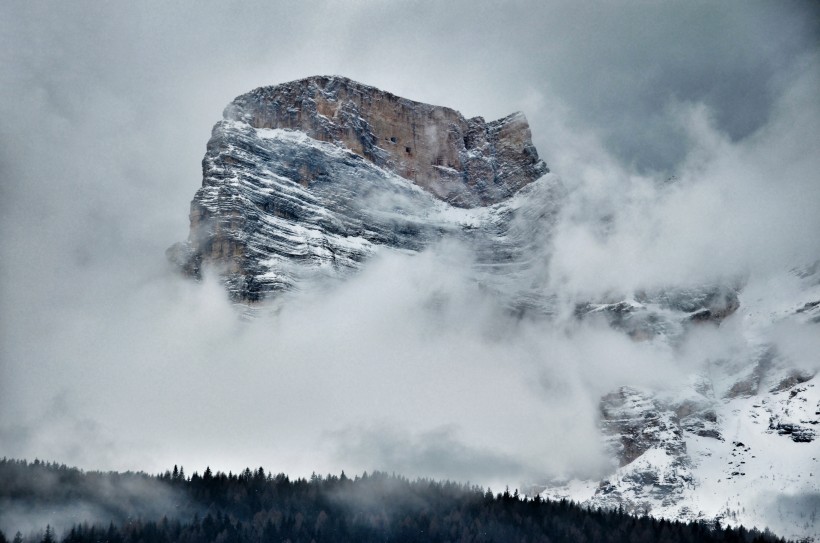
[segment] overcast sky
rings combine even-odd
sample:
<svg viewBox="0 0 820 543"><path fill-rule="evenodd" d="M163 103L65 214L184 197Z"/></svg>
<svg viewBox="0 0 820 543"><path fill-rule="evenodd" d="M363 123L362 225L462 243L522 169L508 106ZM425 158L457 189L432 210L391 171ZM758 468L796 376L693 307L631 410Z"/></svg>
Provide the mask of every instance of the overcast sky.
<svg viewBox="0 0 820 543"><path fill-rule="evenodd" d="M499 320L490 307L475 307L469 286L456 277L444 285L458 302L433 338L420 299L451 268L433 253L408 264L400 257L380 262L325 301L307 299L275 321L240 325L216 284L195 285L171 274L163 251L187 236L189 203L201 181L201 161L211 129L229 100L253 88L318 74L340 74L406 97L493 119L521 109L529 118L536 148L572 193L556 238L553 283L573 295L636 288L640 285L769 272L820 257L819 128L820 18L814 2L404 2L4 2L0 8L0 308L0 455L47 458L91 468L161 470L175 463L237 470L247 464L294 471L389 468L440 477L492 481L529 477L547 464L565 472L599 465L601 452L594 447L596 400L624 374L649 374L645 384L679 375L671 355L604 331L572 341L539 329L519 328L506 340L497 339ZM618 232L604 242L595 237L596 219L615 216ZM659 192L658 182L675 175L682 181L673 194ZM403 294L390 287L397 274L409 285ZM569 435L590 447L582 454L563 437Z"/></svg>

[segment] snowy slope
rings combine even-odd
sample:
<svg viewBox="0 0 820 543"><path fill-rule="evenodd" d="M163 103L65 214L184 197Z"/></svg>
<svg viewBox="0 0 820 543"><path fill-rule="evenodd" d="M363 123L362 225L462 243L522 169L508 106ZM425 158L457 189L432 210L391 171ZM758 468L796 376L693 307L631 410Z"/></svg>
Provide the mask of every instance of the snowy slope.
<svg viewBox="0 0 820 543"><path fill-rule="evenodd" d="M820 297L820 290L813 275L785 281L799 284L797 289L750 289L749 296L740 293L740 313L730 318L740 328L746 343L734 359L707 359L689 382L674 390L660 392L627 388L603 399L601 427L615 457L622 460L604 480L573 480L542 487L544 497L567 498L594 506L625 509L635 513L675 519L719 520L724 524L769 529L781 536L820 541L820 378L807 368L796 367L788 354L763 341L773 329L787 325L816 327L811 311ZM667 340L660 334L654 341Z"/></svg>

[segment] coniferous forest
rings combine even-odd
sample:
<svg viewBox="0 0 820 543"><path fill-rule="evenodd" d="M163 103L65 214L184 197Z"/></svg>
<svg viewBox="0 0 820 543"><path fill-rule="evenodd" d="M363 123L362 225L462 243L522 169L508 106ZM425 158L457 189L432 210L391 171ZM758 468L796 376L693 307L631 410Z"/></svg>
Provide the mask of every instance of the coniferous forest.
<svg viewBox="0 0 820 543"><path fill-rule="evenodd" d="M261 468L234 473L211 472L187 474L179 466L156 477L142 473L88 472L52 463L4 459L0 461L0 521L7 533L0 531L0 543L182 543L461 542L585 542L628 543L767 542L784 541L767 532L722 528L716 523L685 523L628 515L620 511L591 510L570 502L526 498L508 490L496 494L476 486L419 479L411 481L403 477L377 472L348 478L345 474L292 479L283 474L274 475ZM16 522L29 525L10 528ZM44 525L32 526L39 518Z"/></svg>

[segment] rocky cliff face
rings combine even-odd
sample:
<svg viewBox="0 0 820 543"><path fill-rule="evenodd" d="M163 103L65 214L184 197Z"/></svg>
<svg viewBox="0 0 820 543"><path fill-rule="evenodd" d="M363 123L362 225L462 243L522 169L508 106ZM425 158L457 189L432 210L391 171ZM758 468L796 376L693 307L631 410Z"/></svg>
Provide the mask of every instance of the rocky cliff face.
<svg viewBox="0 0 820 543"><path fill-rule="evenodd" d="M632 338L639 341L651 339L662 336L673 342L680 340L686 332L694 326L706 323L718 324L736 312L739 307L738 293L742 285L710 284L684 288L672 286L661 290L636 292L632 299L593 303L587 302L576 305L575 314L578 318L586 320L603 320L609 325L628 334Z"/></svg>
<svg viewBox="0 0 820 543"><path fill-rule="evenodd" d="M373 164L411 181L452 205L463 207L485 206L502 201L549 171L533 146L527 119L519 112L489 123L480 117L466 119L454 109L415 102L341 77L313 77L273 87L262 87L236 98L225 110L224 119L244 123L253 128L288 129L297 130L318 141L328 142L350 150Z"/></svg>
<svg viewBox="0 0 820 543"><path fill-rule="evenodd" d="M234 100L225 110L223 120L215 124L203 163L203 183L191 204L189 239L169 249L169 256L185 273L198 278L208 266L221 275L234 301L258 302L271 294L286 291L307 277L341 277L357 268L378 249L419 250L448 233L475 247L489 285L497 273L513 276L525 272L531 262L525 251L540 239L531 232L550 232L563 192L560 182L551 176L533 146L526 119L520 112L488 124L480 118L466 119L453 109L414 102L341 77L314 77L276 86L259 88ZM532 289L508 297L520 308L535 305ZM511 197L523 189L530 197Z"/></svg>

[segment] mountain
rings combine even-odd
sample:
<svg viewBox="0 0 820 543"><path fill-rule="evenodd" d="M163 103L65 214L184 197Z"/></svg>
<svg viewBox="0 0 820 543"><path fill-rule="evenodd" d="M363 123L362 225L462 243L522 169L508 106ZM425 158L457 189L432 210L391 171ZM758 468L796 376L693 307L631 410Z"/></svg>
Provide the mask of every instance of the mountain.
<svg viewBox="0 0 820 543"><path fill-rule="evenodd" d="M233 301L251 308L286 302L288 293L344 280L363 268L375 254L394 251L412 254L449 239L468 249L470 277L516 318L542 319L544 326L571 327L583 323L612 327L638 342L651 342L677 354L689 338L706 330L734 339L732 350L704 354L690 369L688 381L659 390L640 389L624 374L622 385L600 399L600 431L615 461L605 477L578 477L531 482L531 494L677 519L705 520L765 528L790 537L817 537L820 502L816 440L820 415L820 381L812 369L799 367L760 331L775 326L816 327L820 321L820 265L793 270L789 279L800 286L790 296L749 291L743 277L713 283L655 286L632 292L613 292L600 299L573 299L548 280L551 242L568 194L561 181L538 157L525 116L519 112L489 123L479 117L468 119L451 109L411 101L341 77L313 77L276 86L259 88L235 99L214 127L203 163L203 182L191 205L189 239L170 248L167 255L185 274L198 279L210 270L219 276ZM571 311L560 310L570 298Z"/></svg>
<svg viewBox="0 0 820 543"><path fill-rule="evenodd" d="M203 162L203 184L191 204L191 233L187 242L172 247L170 257L188 274L199 278L205 265L219 268L234 300L255 303L276 292L287 291L308 277L343 275L358 268L380 248L417 251L451 233L478 247L494 246L486 259L514 261L526 268L524 234L518 226L517 216L547 224L555 218L562 188L556 177L543 177L549 170L534 148L526 119L520 112L487 124L479 117L468 119L451 109L418 103L340 77L314 77L277 86L259 88L232 101L213 130ZM511 197L522 189L545 197Z"/></svg>

